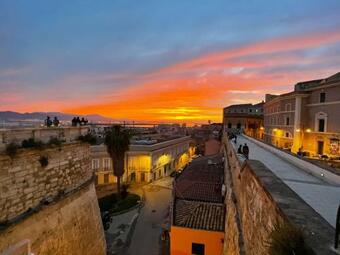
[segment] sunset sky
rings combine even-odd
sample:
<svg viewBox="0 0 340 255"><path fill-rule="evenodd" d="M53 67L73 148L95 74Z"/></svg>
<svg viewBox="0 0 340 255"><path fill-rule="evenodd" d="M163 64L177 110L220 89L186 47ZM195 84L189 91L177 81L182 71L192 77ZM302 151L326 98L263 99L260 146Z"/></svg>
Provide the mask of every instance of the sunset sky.
<svg viewBox="0 0 340 255"><path fill-rule="evenodd" d="M221 121L223 107L232 104L262 101L265 93L282 93L291 90L294 84L300 81L326 77L340 71L340 0L301 0L267 1L243 0L236 1L192 0L165 1L159 0L132 1L128 0L92 1L82 0L54 1L0 0L0 111L8 110L21 112L44 111L59 111L76 114L99 114L116 119L201 123L209 121Z"/></svg>

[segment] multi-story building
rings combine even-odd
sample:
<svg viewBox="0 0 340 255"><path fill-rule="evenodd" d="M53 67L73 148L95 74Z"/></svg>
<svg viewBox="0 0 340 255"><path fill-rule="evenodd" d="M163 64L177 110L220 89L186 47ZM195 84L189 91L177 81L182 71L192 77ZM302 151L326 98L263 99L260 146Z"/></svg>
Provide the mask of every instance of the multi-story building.
<svg viewBox="0 0 340 255"><path fill-rule="evenodd" d="M195 150L191 143L192 141L189 136L175 138L147 140L133 140L125 156L125 172L123 176L123 181L128 182L147 182L158 179L164 176L169 175L172 171L182 169L189 161L194 154ZM97 186L112 184L116 183L116 178L113 174L113 166L112 161L107 152L104 143L103 144L91 146L92 167L96 174Z"/></svg>
<svg viewBox="0 0 340 255"><path fill-rule="evenodd" d="M310 156L326 155L329 157L340 157L339 147L340 135L340 72L327 78L297 83L293 92L280 95L266 95L266 101L264 107L264 115L265 141L278 147L283 148L289 148L292 152L296 153L300 151Z"/></svg>
<svg viewBox="0 0 340 255"><path fill-rule="evenodd" d="M261 139L263 138L263 108L264 102L256 104L245 104L231 105L224 108L223 113L223 122L224 132L229 133L244 133L250 136Z"/></svg>
<svg viewBox="0 0 340 255"><path fill-rule="evenodd" d="M224 163L221 155L216 155L212 156L198 158L193 160L174 181L174 188L171 206L170 248L170 254L174 255L187 254L222 254L225 224L224 185L223 186L224 177Z"/></svg>

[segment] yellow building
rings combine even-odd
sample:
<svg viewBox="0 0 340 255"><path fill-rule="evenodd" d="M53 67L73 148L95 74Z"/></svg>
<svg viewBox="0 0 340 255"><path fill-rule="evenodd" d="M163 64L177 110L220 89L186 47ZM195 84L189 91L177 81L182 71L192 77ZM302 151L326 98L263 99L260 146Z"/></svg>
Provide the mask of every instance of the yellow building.
<svg viewBox="0 0 340 255"><path fill-rule="evenodd" d="M125 154L125 172L123 176L123 182L149 182L163 177L169 175L172 171L184 168L196 151L191 145L191 137L185 136L159 141L161 140L141 141L132 141L129 151ZM97 186L111 185L116 183L116 178L113 174L112 162L106 150L106 146L103 144L99 145L91 146L92 167L96 175Z"/></svg>
<svg viewBox="0 0 340 255"><path fill-rule="evenodd" d="M330 158L335 158L340 157L340 72L334 75L324 79L315 80L297 83L293 92L280 95L266 95L266 101L264 107L264 124L265 142L281 148L286 148L295 153L302 152L306 155L312 157L326 156Z"/></svg>

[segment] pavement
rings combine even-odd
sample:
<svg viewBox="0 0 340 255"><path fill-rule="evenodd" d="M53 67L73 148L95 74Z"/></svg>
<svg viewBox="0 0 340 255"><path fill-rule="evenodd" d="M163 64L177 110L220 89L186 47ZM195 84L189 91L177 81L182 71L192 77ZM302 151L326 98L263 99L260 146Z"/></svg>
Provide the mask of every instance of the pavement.
<svg viewBox="0 0 340 255"><path fill-rule="evenodd" d="M142 197L142 204L141 206L130 211L113 217L113 222L110 227L105 233L108 250L108 254L115 255L166 255L168 254L168 248L166 243L162 242L161 238L161 234L164 229L168 229L170 223L169 208L171 197L173 177L165 177L146 185L132 187L130 192L138 194Z"/></svg>
<svg viewBox="0 0 340 255"><path fill-rule="evenodd" d="M308 204L327 221L335 228L337 210L340 203L340 185L330 184L324 180L310 174L302 169L266 150L260 146L243 136L238 136L237 141L236 148L241 144L247 143L250 149L249 158L252 159L261 161L263 163L286 184Z"/></svg>

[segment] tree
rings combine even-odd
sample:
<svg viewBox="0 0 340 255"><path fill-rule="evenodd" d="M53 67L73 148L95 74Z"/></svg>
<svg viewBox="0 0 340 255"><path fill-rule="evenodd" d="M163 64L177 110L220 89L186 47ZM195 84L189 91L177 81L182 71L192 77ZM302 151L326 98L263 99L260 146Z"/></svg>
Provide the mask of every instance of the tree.
<svg viewBox="0 0 340 255"><path fill-rule="evenodd" d="M105 144L107 148L107 151L110 156L112 160L113 166L113 173L117 178L117 183L118 197L120 197L121 187L120 182L125 170L124 163L125 156L125 152L129 150L130 141L131 135L127 129L123 129L120 125L113 125L106 133L105 140Z"/></svg>

